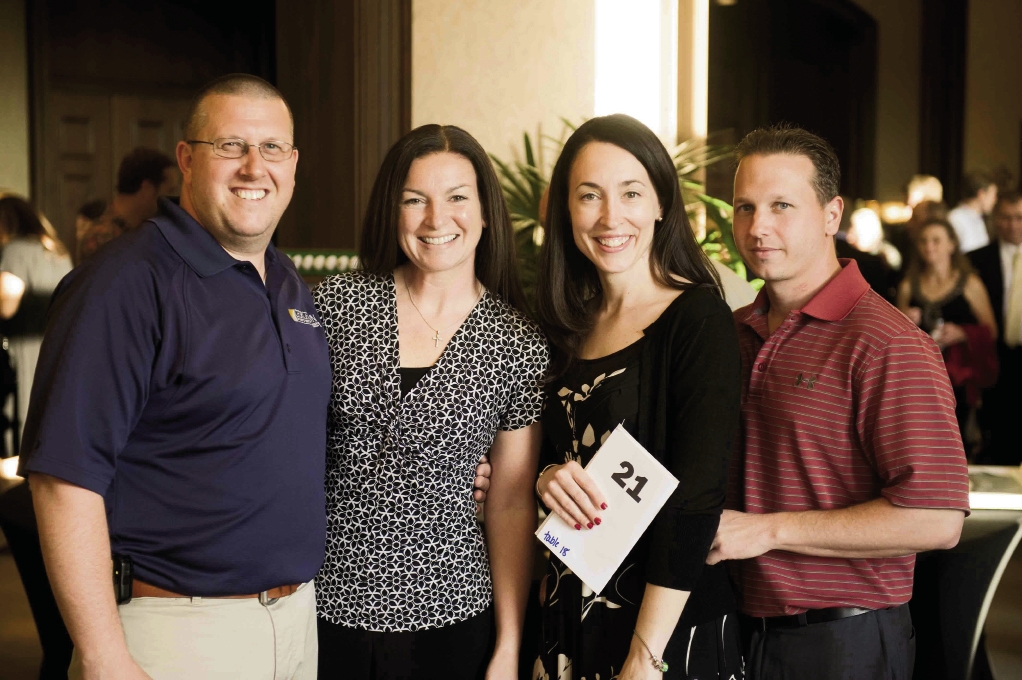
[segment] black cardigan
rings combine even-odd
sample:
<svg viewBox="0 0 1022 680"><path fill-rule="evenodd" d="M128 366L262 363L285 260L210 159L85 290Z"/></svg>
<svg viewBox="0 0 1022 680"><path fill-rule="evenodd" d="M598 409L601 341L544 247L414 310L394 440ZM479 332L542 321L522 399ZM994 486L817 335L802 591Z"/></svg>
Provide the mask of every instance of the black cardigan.
<svg viewBox="0 0 1022 680"><path fill-rule="evenodd" d="M678 626L693 626L737 610L728 575L723 565L704 566L724 506L729 458L739 423L740 393L740 359L737 334L731 311L724 301L705 288L695 288L680 294L653 324L644 329L645 341L641 355L638 414L631 434L679 480L679 485L646 532L650 546L645 568L647 583L692 592Z"/></svg>

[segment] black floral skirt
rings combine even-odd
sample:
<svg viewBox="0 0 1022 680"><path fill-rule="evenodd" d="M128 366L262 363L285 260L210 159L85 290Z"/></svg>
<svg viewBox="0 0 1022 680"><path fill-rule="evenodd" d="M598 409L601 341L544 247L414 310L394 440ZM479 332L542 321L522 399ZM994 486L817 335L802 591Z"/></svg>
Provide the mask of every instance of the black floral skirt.
<svg viewBox="0 0 1022 680"><path fill-rule="evenodd" d="M543 616L539 652L531 674L532 680L611 680L617 676L628 654L646 583L635 563L623 565L598 597L556 558L550 557L541 595ZM670 668L664 675L665 680L744 680L741 638L737 614L730 614L692 627L677 627L663 654Z"/></svg>

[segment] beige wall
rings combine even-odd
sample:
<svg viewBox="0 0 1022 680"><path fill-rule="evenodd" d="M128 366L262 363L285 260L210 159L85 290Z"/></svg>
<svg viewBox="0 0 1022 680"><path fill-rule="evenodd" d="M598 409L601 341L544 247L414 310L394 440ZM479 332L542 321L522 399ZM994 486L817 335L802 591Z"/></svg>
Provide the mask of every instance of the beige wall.
<svg viewBox="0 0 1022 680"><path fill-rule="evenodd" d="M29 191L29 128L28 105L28 71L25 14L25 0L0 0L0 190L10 190L27 196Z"/></svg>
<svg viewBox="0 0 1022 680"><path fill-rule="evenodd" d="M964 151L964 169L994 169L1003 165L1012 172L1017 183L1020 172L1020 127L1022 123L1022 0L981 0L970 3L967 67Z"/></svg>
<svg viewBox="0 0 1022 680"><path fill-rule="evenodd" d="M435 123L459 125L475 136L488 151L506 160L521 149L522 131L559 136L562 130L561 116L577 122L583 117L592 115L594 100L594 61L595 15L593 0L416 0L412 4L412 126Z"/></svg>
<svg viewBox="0 0 1022 680"><path fill-rule="evenodd" d="M921 0L855 0L858 5L874 17L878 24L878 89L875 164L875 197L879 200L895 200L903 197L903 188L909 177L917 172L919 155L919 125L921 46L920 24L921 20Z"/></svg>

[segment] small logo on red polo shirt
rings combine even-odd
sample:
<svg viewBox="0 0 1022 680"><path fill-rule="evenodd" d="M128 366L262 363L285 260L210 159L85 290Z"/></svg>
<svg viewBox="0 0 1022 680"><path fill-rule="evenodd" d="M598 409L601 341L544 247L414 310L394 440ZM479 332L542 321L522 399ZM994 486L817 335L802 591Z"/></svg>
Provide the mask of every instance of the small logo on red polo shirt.
<svg viewBox="0 0 1022 680"><path fill-rule="evenodd" d="M321 326L315 316L301 310L290 308L288 311L291 318L296 322L312 326L317 328Z"/></svg>
<svg viewBox="0 0 1022 680"><path fill-rule="evenodd" d="M815 389L815 382L819 376L815 375L806 374L799 372L795 378L794 387L804 387L810 390Z"/></svg>

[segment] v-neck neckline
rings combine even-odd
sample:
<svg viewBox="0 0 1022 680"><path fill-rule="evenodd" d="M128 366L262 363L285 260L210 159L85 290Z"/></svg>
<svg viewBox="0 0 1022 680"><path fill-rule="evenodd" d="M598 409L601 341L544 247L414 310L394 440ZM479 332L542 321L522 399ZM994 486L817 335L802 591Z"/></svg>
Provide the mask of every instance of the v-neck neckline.
<svg viewBox="0 0 1022 680"><path fill-rule="evenodd" d="M397 305L397 292L396 279L392 271L387 279L390 289L391 303L390 310L393 328L391 342L392 348L391 385L393 394L396 385L397 403L402 403L422 389L431 382L432 378L448 361L449 351L454 343L462 335L465 328L477 313L491 292L483 286L483 293L446 344L443 350L430 369L407 394L401 395L400 374L399 370L401 366L399 323Z"/></svg>

